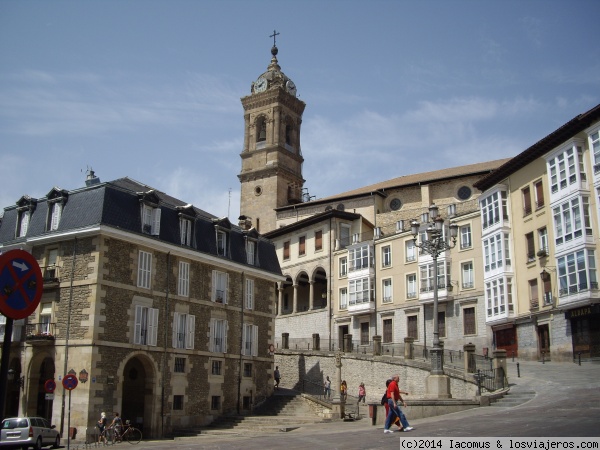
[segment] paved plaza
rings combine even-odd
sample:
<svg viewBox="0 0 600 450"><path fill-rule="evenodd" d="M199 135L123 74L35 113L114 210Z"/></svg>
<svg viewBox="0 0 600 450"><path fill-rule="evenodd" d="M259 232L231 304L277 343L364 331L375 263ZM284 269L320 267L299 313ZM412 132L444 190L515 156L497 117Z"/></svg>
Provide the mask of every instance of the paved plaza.
<svg viewBox="0 0 600 450"><path fill-rule="evenodd" d="M283 450L304 449L388 449L399 448L400 439L410 437L594 437L600 436L600 362L584 362L580 365L572 363L534 362L519 362L520 377L517 376L517 363L507 359L508 374L512 392L535 391L533 398L525 403L510 407L483 407L446 415L409 421L416 429L409 433L384 434L382 426L372 426L369 418L356 421L323 423L302 426L292 431L278 433L210 435L167 441L141 442L141 448L180 450L191 449L239 449L252 450L279 449Z"/></svg>

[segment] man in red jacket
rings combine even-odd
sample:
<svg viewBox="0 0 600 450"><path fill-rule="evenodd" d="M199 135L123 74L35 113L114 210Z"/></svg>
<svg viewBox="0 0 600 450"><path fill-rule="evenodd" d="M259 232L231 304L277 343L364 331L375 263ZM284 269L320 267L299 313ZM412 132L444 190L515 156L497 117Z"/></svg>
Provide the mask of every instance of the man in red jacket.
<svg viewBox="0 0 600 450"><path fill-rule="evenodd" d="M405 432L407 432L413 429L409 424L406 418L397 405L398 400L405 406L407 406L401 396L401 392L398 386L399 379L399 375L393 375L392 380L388 386L387 393L389 410L384 427L384 433L393 433L393 431L389 429L392 422L395 416L399 417Z"/></svg>

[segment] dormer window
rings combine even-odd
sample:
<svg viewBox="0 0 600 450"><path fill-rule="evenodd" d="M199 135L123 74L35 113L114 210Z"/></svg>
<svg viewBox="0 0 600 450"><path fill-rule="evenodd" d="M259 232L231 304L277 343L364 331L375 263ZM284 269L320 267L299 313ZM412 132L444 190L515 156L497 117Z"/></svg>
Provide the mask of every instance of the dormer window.
<svg viewBox="0 0 600 450"><path fill-rule="evenodd" d="M247 264L254 265L256 264L256 245L257 245L256 241L249 239L248 239L246 243Z"/></svg>
<svg viewBox="0 0 600 450"><path fill-rule="evenodd" d="M37 205L37 199L34 199L28 196L23 196L17 203L18 219L16 233L16 237L25 237L27 233L32 215Z"/></svg>
<svg viewBox="0 0 600 450"><path fill-rule="evenodd" d="M159 235L160 233L160 220L161 212L160 208L154 207L144 204L142 207L142 230L144 234Z"/></svg>
<svg viewBox="0 0 600 450"><path fill-rule="evenodd" d="M57 230L60 220L62 213L62 203L58 202L55 202L50 205L50 219L48 228L50 231Z"/></svg>
<svg viewBox="0 0 600 450"><path fill-rule="evenodd" d="M180 241L181 245L192 246L193 227L194 221L196 217L196 212L191 204L183 206L178 206L177 209L179 211L180 225Z"/></svg>
<svg viewBox="0 0 600 450"><path fill-rule="evenodd" d="M63 210L63 208L67 200L68 196L68 192L55 187L47 194L48 214L46 226L46 230L50 231L57 230L59 225Z"/></svg>
<svg viewBox="0 0 600 450"><path fill-rule="evenodd" d="M219 256L226 256L227 254L227 234L225 231L219 230L217 232L217 252Z"/></svg>
<svg viewBox="0 0 600 450"><path fill-rule="evenodd" d="M161 210L159 206L159 196L152 190L144 193L138 193L138 198L140 199L141 209L141 213L142 233L148 234L156 236L160 235L160 226Z"/></svg>

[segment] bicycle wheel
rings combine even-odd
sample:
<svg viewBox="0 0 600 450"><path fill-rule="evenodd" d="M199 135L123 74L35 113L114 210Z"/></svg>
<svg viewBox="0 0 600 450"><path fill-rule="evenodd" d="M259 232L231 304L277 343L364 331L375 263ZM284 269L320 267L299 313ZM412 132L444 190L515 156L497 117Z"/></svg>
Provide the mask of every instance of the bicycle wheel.
<svg viewBox="0 0 600 450"><path fill-rule="evenodd" d="M132 427L130 427L127 432L125 437L130 444L137 444L141 441L142 437L142 433L139 429Z"/></svg>

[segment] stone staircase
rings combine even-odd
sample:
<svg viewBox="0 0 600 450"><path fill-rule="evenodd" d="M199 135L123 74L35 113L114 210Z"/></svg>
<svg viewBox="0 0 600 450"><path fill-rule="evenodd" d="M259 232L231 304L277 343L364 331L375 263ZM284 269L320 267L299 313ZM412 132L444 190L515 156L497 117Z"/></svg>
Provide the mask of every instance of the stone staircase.
<svg viewBox="0 0 600 450"><path fill-rule="evenodd" d="M520 405L525 403L532 399L536 396L536 392L532 390L523 390L516 388L511 388L512 389L502 397L490 404L491 407L512 407Z"/></svg>
<svg viewBox="0 0 600 450"><path fill-rule="evenodd" d="M298 392L286 389L280 389L253 411L252 415L237 415L220 417L208 426L196 429L180 430L174 433L174 438L195 437L202 435L208 435L270 433L286 432L306 425L327 421L320 416Z"/></svg>

